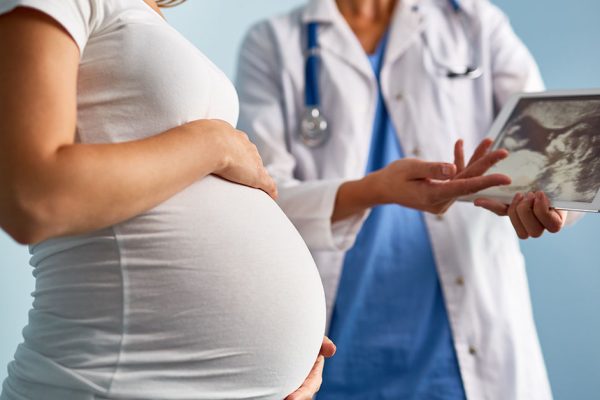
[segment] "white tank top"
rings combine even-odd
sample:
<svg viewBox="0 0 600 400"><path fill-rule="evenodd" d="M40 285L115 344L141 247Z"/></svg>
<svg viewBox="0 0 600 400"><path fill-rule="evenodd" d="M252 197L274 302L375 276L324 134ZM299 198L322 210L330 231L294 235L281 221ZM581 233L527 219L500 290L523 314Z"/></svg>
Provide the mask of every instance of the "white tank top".
<svg viewBox="0 0 600 400"><path fill-rule="evenodd" d="M121 224L85 235L50 240L31 247L36 287L28 324L4 385L1 400L32 399L58 400L99 399L281 399L301 385L316 358L325 328L324 294L316 267L304 242L280 209L265 193L210 176L194 184L157 207ZM77 140L83 143L112 143L148 137L195 119L214 118L236 124L238 109L236 92L224 74L141 0L5 0L0 3L0 15L21 5L36 8L57 20L72 36L82 52L79 73Z"/></svg>

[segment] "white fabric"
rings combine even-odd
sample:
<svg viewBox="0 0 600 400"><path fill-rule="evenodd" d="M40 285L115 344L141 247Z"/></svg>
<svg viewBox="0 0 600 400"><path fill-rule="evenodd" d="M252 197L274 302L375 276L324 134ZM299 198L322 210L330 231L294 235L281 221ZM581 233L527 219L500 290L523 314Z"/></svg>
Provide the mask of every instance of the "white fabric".
<svg viewBox="0 0 600 400"><path fill-rule="evenodd" d="M30 318L1 396L2 400L42 399L46 400L111 399L281 399L301 385L317 357L325 327L324 293L317 270L304 241L278 206L265 193L208 176L152 210L110 228L80 236L50 240L31 247L36 286ZM0 14L21 6L33 7L53 17L72 35L82 52L79 73L77 139L83 143L111 143L148 137L194 119L217 118L236 124L238 107L235 90L224 74L141 0L5 0L0 3Z"/></svg>
<svg viewBox="0 0 600 400"><path fill-rule="evenodd" d="M331 214L336 189L342 181L363 176L368 155L377 96L376 80L363 49L337 9L334 0L311 0L308 6L258 24L249 33L242 48L238 78L241 107L239 127L247 132L257 144L266 163L280 185L280 204L311 248L324 283L329 317L333 309L344 253L339 246L331 246L337 236L347 246L351 245L365 215L347 222L349 228L337 232L325 221ZM451 17L447 0L402 0L393 18L387 50L381 75L383 96L406 155L434 161L453 160L453 143L459 138L464 138L468 154L483 139L498 109L512 93L542 89L543 85L538 69L530 54L514 33L505 15L486 0L462 0L461 4L468 15L467 35L456 18ZM458 203L441 219L427 214L426 221L432 242L467 397L473 400L546 400L552 397L533 319L523 257L514 231L509 221L465 203ZM329 120L332 138L324 147L316 149L305 148L297 135L304 108L305 22L320 21L319 35L322 57L320 84L323 112ZM477 48L484 74L479 80L449 80L436 70L420 36L424 30L437 57L451 64L463 66L472 61L472 49Z"/></svg>

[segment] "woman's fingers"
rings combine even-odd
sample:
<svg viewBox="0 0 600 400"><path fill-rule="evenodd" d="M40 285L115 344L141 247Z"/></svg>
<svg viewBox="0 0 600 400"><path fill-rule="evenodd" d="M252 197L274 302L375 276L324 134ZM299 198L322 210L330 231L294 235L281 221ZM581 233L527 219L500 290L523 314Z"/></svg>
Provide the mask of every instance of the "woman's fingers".
<svg viewBox="0 0 600 400"><path fill-rule="evenodd" d="M459 174L463 171L465 167L464 152L464 142L461 138L455 143L454 154L455 159L454 163L456 166L457 170L457 174Z"/></svg>
<svg viewBox="0 0 600 400"><path fill-rule="evenodd" d="M517 193L514 197L512 202L508 210L508 215L515 230L517 234L520 239L526 239L529 237L528 233L520 219L517 213L517 208L520 203L524 197L521 193Z"/></svg>
<svg viewBox="0 0 600 400"><path fill-rule="evenodd" d="M457 178L468 178L482 175L486 173L489 169L495 165L500 161L508 157L508 153L505 149L501 149L489 153L484 155L480 157L475 161L469 164L469 166L462 171L461 174L457 175Z"/></svg>
<svg viewBox="0 0 600 400"><path fill-rule="evenodd" d="M284 400L308 400L312 399L319 390L321 386L322 382L322 377L325 359L323 355L319 355L309 375L301 387L293 393Z"/></svg>
<svg viewBox="0 0 600 400"><path fill-rule="evenodd" d="M556 233L560 231L564 224L564 215L551 207L550 202L546 195L542 192L536 192L533 210L535 215L542 225L551 233Z"/></svg>
<svg viewBox="0 0 600 400"><path fill-rule="evenodd" d="M276 200L278 196L278 192L276 184L273 178L269 174L265 167L263 168L262 175L260 179L259 188L267 193L272 199Z"/></svg>
<svg viewBox="0 0 600 400"><path fill-rule="evenodd" d="M336 346L335 345L328 337L324 337L322 345L320 350L320 354L327 358L331 357L335 354L336 350Z"/></svg>
<svg viewBox="0 0 600 400"><path fill-rule="evenodd" d="M508 210L509 206L503 203L492 199L486 198L479 198L474 201L474 205L478 207L484 208L494 213L499 216L508 216Z"/></svg>
<svg viewBox="0 0 600 400"><path fill-rule="evenodd" d="M311 400L319 390L322 383L322 376L324 367L325 359L333 356L336 351L336 346L328 337L324 337L320 351L320 353L309 375L301 387L284 400Z"/></svg>
<svg viewBox="0 0 600 400"><path fill-rule="evenodd" d="M487 154L493 143L493 140L486 138L479 144L470 160L468 165L466 166L468 167L470 166Z"/></svg>
<svg viewBox="0 0 600 400"><path fill-rule="evenodd" d="M524 198L516 208L517 215L523 226L527 232L528 236L535 238L541 237L545 229L536 216L533 209L534 207L535 195L530 192Z"/></svg>

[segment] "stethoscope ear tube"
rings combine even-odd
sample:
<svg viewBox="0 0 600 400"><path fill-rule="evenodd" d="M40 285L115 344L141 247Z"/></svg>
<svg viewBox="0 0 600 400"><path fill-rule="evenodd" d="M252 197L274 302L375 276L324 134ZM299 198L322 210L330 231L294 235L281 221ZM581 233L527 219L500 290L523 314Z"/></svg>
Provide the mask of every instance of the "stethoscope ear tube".
<svg viewBox="0 0 600 400"><path fill-rule="evenodd" d="M462 66L451 65L437 57L436 53L432 49L427 34L426 29L421 32L421 36L425 52L428 54L435 67L441 75L453 80L460 79L475 80L482 76L483 71L479 64L480 60L479 53L473 39L473 35L468 26L467 16L460 4L458 0L448 0L449 5L453 13L453 17L458 18L464 32L466 39L471 41L470 45L471 55L469 64ZM419 13L420 7L416 4L412 10Z"/></svg>
<svg viewBox="0 0 600 400"><path fill-rule="evenodd" d="M460 4L458 0L448 0L450 5L454 12L458 12L462 9L461 8Z"/></svg>
<svg viewBox="0 0 600 400"><path fill-rule="evenodd" d="M299 128L299 137L303 144L311 148L316 148L325 144L329 139L330 135L328 122L322 112L319 88L319 73L322 59L318 39L319 22L313 22L306 25L307 48L306 50L304 111ZM476 50L472 49L474 54L471 64L461 67L452 66L438 58L431 48L425 30L421 34L425 50L430 55L431 59L442 75L449 79L478 79L482 74L482 70L477 64ZM461 6L459 0L448 0L449 6L455 15L460 18L467 38L469 35L465 20L465 16ZM417 12L421 9L416 4L412 9Z"/></svg>
<svg viewBox="0 0 600 400"><path fill-rule="evenodd" d="M320 104L320 95L319 91L318 78L320 67L320 51L318 43L318 23L311 23L307 25L307 49L305 69L305 83L306 87L305 94L305 104L307 107L318 107Z"/></svg>

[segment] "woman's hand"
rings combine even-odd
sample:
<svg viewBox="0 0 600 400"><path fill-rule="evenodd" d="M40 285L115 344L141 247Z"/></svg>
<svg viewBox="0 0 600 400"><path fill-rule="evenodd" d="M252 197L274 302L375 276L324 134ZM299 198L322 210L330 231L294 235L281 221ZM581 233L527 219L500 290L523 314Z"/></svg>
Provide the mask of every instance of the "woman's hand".
<svg viewBox="0 0 600 400"><path fill-rule="evenodd" d="M190 124L201 124L205 130L206 126L210 126L209 134L214 134L217 140L221 142L223 154L224 155L222 165L219 169L213 172L216 175L233 182L263 190L270 196L275 199L277 196L276 184L265 168L256 146L252 143L244 132L235 129L228 122L217 120L194 121Z"/></svg>
<svg viewBox="0 0 600 400"><path fill-rule="evenodd" d="M485 198L476 199L475 205L486 209L500 216L508 216L517 234L520 239L535 238L542 236L545 231L556 233L562 229L565 223L567 215L566 211L557 210L551 207L550 202L546 195L542 192L531 192L525 195L519 193L515 195L511 204L509 205L491 199Z"/></svg>
<svg viewBox="0 0 600 400"><path fill-rule="evenodd" d="M224 122L216 121L197 121L162 132L147 132L144 139L115 143L80 143L76 142L77 122L77 79L81 53L70 35L52 18L33 9L20 7L0 17L0 37L12 37L10 41L0 40L0 177L0 227L20 243L29 244L61 236L82 234L120 223L155 207L208 174L217 174L226 179L263 190L272 196L276 196L275 184L266 172L256 149L243 134Z"/></svg>
<svg viewBox="0 0 600 400"><path fill-rule="evenodd" d="M376 172L370 174L358 181L347 182L340 187L332 219L333 222L346 218L365 209L382 204L395 204L437 214L445 212L458 197L469 195L494 186L508 185L511 181L509 177L499 174L483 175L495 164L508 156L507 150L488 151L493 141L486 139L479 145L469 163L465 166L462 140L457 141L455 148L455 163L427 162L415 159L401 159Z"/></svg>
<svg viewBox="0 0 600 400"><path fill-rule="evenodd" d="M330 358L335 354L336 348L333 342L325 336L323 342L323 343L318 357L309 375L301 387L293 393L288 396L285 400L311 400L319 390L322 383L322 376L325 360L325 358Z"/></svg>

